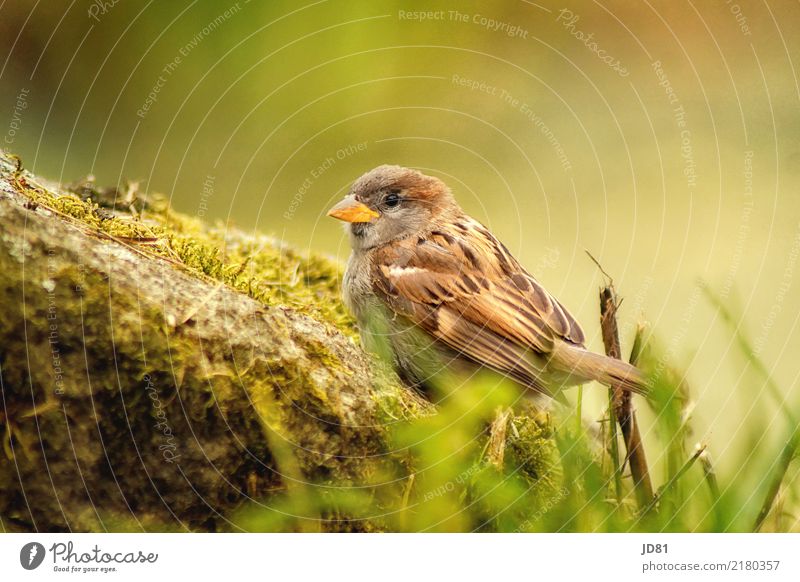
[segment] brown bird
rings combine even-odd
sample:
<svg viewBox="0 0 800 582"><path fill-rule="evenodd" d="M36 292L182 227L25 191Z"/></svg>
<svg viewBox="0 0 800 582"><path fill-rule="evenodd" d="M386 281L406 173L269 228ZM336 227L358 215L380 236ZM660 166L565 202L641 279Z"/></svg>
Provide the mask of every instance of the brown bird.
<svg viewBox="0 0 800 582"><path fill-rule="evenodd" d="M486 227L464 213L443 181L404 167L383 165L363 175L353 184L350 194L327 213L348 223L352 251L343 280L343 298L357 320L365 347L391 360L399 375L412 385L423 389L441 368L459 369L485 365L539 394L562 399L561 388L593 380L645 393L645 381L639 370L624 362L585 350L583 332L573 316L532 277Z"/></svg>

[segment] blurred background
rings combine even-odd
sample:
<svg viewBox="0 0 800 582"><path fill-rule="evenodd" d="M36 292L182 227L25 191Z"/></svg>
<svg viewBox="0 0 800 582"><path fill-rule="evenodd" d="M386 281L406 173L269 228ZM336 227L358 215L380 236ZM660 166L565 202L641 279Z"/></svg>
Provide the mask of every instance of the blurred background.
<svg viewBox="0 0 800 582"><path fill-rule="evenodd" d="M67 183L93 173L104 186L135 178L148 190L163 192L179 212L270 233L299 248L345 260L349 250L342 228L324 214L359 175L382 162L411 166L446 179L466 210L491 228L519 258L585 325L591 348L601 352L597 292L603 278L583 251L589 250L611 274L624 301L621 309L623 344L628 350L637 320L649 321L671 364L685 371L696 405L693 424L728 477L736 478L742 449L758 453L782 421L775 399L699 286L704 283L719 296L789 403L798 404L800 294L796 274L800 243L800 86L798 82L800 7L795 1L743 2L506 2L184 1L16 0L0 3L0 147L19 155L31 171ZM583 413L588 420L601 417L605 391L591 390Z"/></svg>

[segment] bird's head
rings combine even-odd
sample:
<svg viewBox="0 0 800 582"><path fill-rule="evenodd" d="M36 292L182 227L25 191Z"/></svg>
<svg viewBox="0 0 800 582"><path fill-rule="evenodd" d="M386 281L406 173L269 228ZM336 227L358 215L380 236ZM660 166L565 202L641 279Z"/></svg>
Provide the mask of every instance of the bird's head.
<svg viewBox="0 0 800 582"><path fill-rule="evenodd" d="M460 212L448 187L438 178L425 175L415 170L393 165L382 165L366 173L355 181L349 193L344 199L329 210L328 215L346 222L351 235L352 244L355 249L368 249L400 239L412 236L421 236L433 230L444 220Z"/></svg>

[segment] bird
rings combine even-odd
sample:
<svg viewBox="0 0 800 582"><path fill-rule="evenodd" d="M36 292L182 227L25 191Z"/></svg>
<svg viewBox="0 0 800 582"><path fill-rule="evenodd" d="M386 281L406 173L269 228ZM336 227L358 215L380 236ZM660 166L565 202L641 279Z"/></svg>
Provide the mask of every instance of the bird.
<svg viewBox="0 0 800 582"><path fill-rule="evenodd" d="M360 176L353 184L345 198L328 210L328 216L344 221L352 249L342 280L343 301L355 317L364 348L390 361L398 375L410 386L425 391L442 368L465 372L485 367L506 376L534 396L566 402L561 390L593 380L642 394L647 393L647 382L641 371L629 363L586 350L584 332L574 317L520 263L488 228L464 212L443 180L399 165L381 165Z"/></svg>

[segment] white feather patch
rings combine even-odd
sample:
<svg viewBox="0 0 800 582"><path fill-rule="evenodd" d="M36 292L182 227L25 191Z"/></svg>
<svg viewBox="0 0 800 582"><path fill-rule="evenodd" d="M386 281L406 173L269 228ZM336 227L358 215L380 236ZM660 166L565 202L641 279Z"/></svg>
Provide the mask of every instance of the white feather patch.
<svg viewBox="0 0 800 582"><path fill-rule="evenodd" d="M426 272L427 270L423 268L415 267L405 267L392 265L388 267L388 275L391 277L395 277L397 278L405 276L412 275L422 272Z"/></svg>

